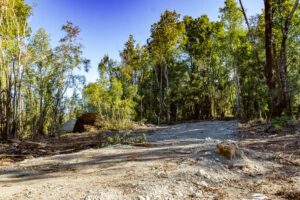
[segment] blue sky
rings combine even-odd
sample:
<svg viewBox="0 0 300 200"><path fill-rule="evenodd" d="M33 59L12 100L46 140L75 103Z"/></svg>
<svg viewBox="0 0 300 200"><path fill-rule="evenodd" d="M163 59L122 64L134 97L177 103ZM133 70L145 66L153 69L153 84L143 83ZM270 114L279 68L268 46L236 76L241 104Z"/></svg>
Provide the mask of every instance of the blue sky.
<svg viewBox="0 0 300 200"><path fill-rule="evenodd" d="M153 23L158 21L162 12L166 10L175 10L183 16L188 15L196 17L206 14L213 20L218 20L219 8L224 6L224 0L25 0L31 5L35 5L33 9L33 16L28 19L34 33L40 27L44 27L50 35L54 47L62 36L61 27L66 21L70 21L81 28L81 32L80 36L81 42L84 46L84 56L91 60L92 69L86 75L88 83L94 81L98 78L97 66L104 54L108 54L115 59L119 59L119 52L123 47L130 34L134 35L137 42L144 44L150 35L150 28ZM263 0L243 0L248 13L251 15L261 11L263 4Z"/></svg>

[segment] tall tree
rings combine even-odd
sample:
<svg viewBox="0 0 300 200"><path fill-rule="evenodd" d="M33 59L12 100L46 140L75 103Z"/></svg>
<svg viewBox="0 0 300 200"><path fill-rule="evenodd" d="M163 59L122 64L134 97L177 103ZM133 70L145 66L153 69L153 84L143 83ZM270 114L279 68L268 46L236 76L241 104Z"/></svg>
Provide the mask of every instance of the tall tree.
<svg viewBox="0 0 300 200"><path fill-rule="evenodd" d="M34 96L31 98L38 101L38 108L36 114L31 111L30 116L35 121L31 122L38 128L32 131L34 135L39 134L45 134L45 126L46 118L48 114L51 103L52 92L54 91L52 84L55 79L54 68L52 61L53 55L50 45L50 40L48 35L44 29L39 29L33 37L30 46L32 61L30 67L27 71L26 78L33 79L33 84L28 85L28 89L33 91ZM32 101L30 107L33 107L33 103ZM31 80L26 80L29 82Z"/></svg>
<svg viewBox="0 0 300 200"><path fill-rule="evenodd" d="M81 69L83 68L87 70L89 67L89 60L83 58L82 53L83 48L82 44L78 42L78 36L80 32L80 28L78 26L74 26L72 22L68 22L62 26L62 31L65 31L65 36L61 39L58 47L56 47L54 51L55 55L55 65L56 79L53 85L56 89L53 96L54 105L52 114L54 120L52 124L51 130L52 134L64 120L64 115L66 107L65 95L68 90L69 89L74 87L73 83L76 83L76 79L82 79L82 76L74 75L74 69ZM83 83L80 80L79 83Z"/></svg>
<svg viewBox="0 0 300 200"><path fill-rule="evenodd" d="M1 22L0 31L0 103L0 112L2 117L0 117L0 130L2 139L6 139L9 137L16 137L21 132L23 127L22 116L22 82L25 69L27 65L27 53L26 42L25 42L29 35L29 30L27 20L28 17L31 13L31 8L22 0L2 0L0 3L0 24Z"/></svg>
<svg viewBox="0 0 300 200"><path fill-rule="evenodd" d="M288 82L288 78L287 49L288 51L287 44L290 34L290 28L292 24L292 19L295 13L299 6L299 0L291 1L292 0L278 1L265 0L265 35L266 63L265 70L267 81L268 86L270 90L271 106L271 116L274 117L280 116L284 112L290 115L291 113L291 106L289 90ZM274 75L271 75L273 69L276 73L278 78L274 81ZM273 34L280 29L279 35ZM275 90L277 86L277 95ZM274 86L275 81L278 83Z"/></svg>
<svg viewBox="0 0 300 200"><path fill-rule="evenodd" d="M171 118L170 107L170 82L169 78L172 68L170 65L174 59L179 47L181 46L180 43L184 42L185 37L184 32L184 26L179 20L180 15L174 11L172 12L167 10L162 14L159 22L152 25L151 30L151 36L148 42L150 55L152 59L155 66L154 70L156 78L156 82L159 89L158 99L159 107L157 113L156 112L158 125L166 114L166 121L170 122Z"/></svg>
<svg viewBox="0 0 300 200"><path fill-rule="evenodd" d="M293 27L293 18L299 7L299 0L288 0L280 1L264 0L264 29L265 53L264 74L269 95L269 112L268 119L280 116L284 113L290 115L291 113L291 101L288 83L288 65L287 61L288 51L287 44L291 36L290 31L291 27ZM240 1L241 8L249 30L251 30L245 10L241 0ZM256 51L256 57L259 59L257 47L253 49Z"/></svg>
<svg viewBox="0 0 300 200"><path fill-rule="evenodd" d="M243 117L243 106L241 98L240 80L240 76L238 58L238 50L241 44L241 38L245 37L245 34L242 28L243 21L243 17L242 13L239 9L236 0L226 0L225 3L225 7L221 9L220 8L221 15L221 19L225 22L226 26L226 36L227 38L223 41L228 45L226 45L230 53L229 54L229 62L232 67L234 79L236 94L236 110L235 115L238 117Z"/></svg>

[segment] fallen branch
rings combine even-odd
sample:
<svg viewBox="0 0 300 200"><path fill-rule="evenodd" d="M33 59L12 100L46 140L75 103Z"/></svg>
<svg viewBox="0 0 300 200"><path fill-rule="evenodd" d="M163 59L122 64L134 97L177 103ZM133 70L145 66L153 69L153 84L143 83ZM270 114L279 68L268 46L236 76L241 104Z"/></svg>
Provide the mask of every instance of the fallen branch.
<svg viewBox="0 0 300 200"><path fill-rule="evenodd" d="M300 161L296 160L294 160L292 159L292 155L287 158L280 154L276 154L277 160L278 158L282 165L283 164L287 164L300 167Z"/></svg>

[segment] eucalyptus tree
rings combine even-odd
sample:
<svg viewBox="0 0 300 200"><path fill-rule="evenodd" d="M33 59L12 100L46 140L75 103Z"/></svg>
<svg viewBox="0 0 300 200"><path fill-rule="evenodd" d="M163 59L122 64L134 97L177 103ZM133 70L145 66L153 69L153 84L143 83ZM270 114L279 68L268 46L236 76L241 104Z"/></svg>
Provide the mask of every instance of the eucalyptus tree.
<svg viewBox="0 0 300 200"><path fill-rule="evenodd" d="M291 37L290 30L294 22L293 18L296 12L299 8L299 0L293 0L275 1L265 0L265 40L266 58L265 73L268 87L269 87L271 99L271 113L272 117L280 116L284 112L290 115L291 113L291 105L289 88L288 81L288 62L287 64L289 53L288 55L289 46L288 48L289 40ZM275 69L275 76L273 71L271 71ZM276 90L278 91L277 95L275 94ZM299 19L299 15L295 16Z"/></svg>
<svg viewBox="0 0 300 200"><path fill-rule="evenodd" d="M227 56L226 44L224 43L225 37L225 28L223 22L213 22L205 15L195 19L187 16L183 19L186 29L187 41L184 49L187 54L187 58L186 60L188 67L189 76L185 91L190 91L183 97L188 100L184 105L188 107L185 113L191 113L190 119L204 119L220 117L232 114L232 94L233 86L230 79L230 69L226 63L228 56Z"/></svg>
<svg viewBox="0 0 300 200"><path fill-rule="evenodd" d="M60 44L54 49L54 53L55 57L53 61L54 62L55 74L56 78L52 84L55 89L53 96L53 106L52 113L53 121L51 127L52 134L58 127L58 125L62 123L64 119L64 114L66 109L66 93L70 88L74 88L76 80L79 80L79 83L85 82L80 80L84 80L83 76L79 76L74 74L74 70L84 68L87 72L90 64L89 60L85 59L82 54L83 54L82 50L83 48L82 44L78 41L78 37L80 33L80 29L78 26L74 26L72 22L68 22L62 26L62 31L65 31L65 36L60 40Z"/></svg>
<svg viewBox="0 0 300 200"><path fill-rule="evenodd" d="M186 90L190 92L186 95L188 100L184 104L187 108L186 112L192 114L188 118L193 118L210 117L212 113L210 109L212 101L211 101L210 97L212 77L211 76L211 58L213 43L211 39L212 33L212 24L209 20L209 18L205 15L198 18L194 19L188 16L184 17L184 22L186 31L187 39L184 50L187 52L187 58L188 72L189 76L186 85L187 85Z"/></svg>
<svg viewBox="0 0 300 200"><path fill-rule="evenodd" d="M103 57L98 65L98 69L100 77L99 81L100 80L102 82L108 81L109 83L109 87L113 86L112 85L112 80L114 76L118 76L118 74L117 74L119 70L118 69L117 62L109 57L109 55L104 55L104 57Z"/></svg>
<svg viewBox="0 0 300 200"><path fill-rule="evenodd" d="M280 116L284 113L290 116L291 112L291 93L289 84L289 72L290 70L288 60L293 57L290 53L294 45L290 43L300 36L291 33L297 26L297 22L299 19L299 0L290 0L278 1L264 0L264 4L263 22L264 33L262 37L264 41L264 45L265 55L263 65L263 70L267 87L268 87L268 103L269 111L268 118L271 118ZM241 9L243 12L248 27L250 27L249 23L243 4L242 0L240 0Z"/></svg>
<svg viewBox="0 0 300 200"><path fill-rule="evenodd" d="M23 87L22 83L24 72L27 66L28 55L27 52L26 41L29 35L29 29L27 21L28 16L31 14L31 8L22 0L2 0L0 3L0 115L1 113L0 122L0 130L2 139L6 139L9 137L14 137L21 132L23 127L22 116L22 87Z"/></svg>
<svg viewBox="0 0 300 200"><path fill-rule="evenodd" d="M139 67L140 67L138 51L137 52L135 41L133 35L130 35L128 40L125 44L124 48L120 53L121 61L120 70L120 74L123 87L124 98L128 98L132 99L137 93L137 84L138 84L137 80L139 73Z"/></svg>
<svg viewBox="0 0 300 200"><path fill-rule="evenodd" d="M135 105L134 97L137 95L137 91L134 79L135 70L134 69L131 61L130 60L130 53L126 53L127 57L127 62L125 62L125 53L128 49L123 51L124 56L121 64L112 59L107 55L102 58L98 66L99 74L99 78L97 82L88 84L83 90L83 94L85 103L89 111L97 112L101 117L111 120L121 122L125 120L130 120L134 119L135 113L134 107Z"/></svg>
<svg viewBox="0 0 300 200"><path fill-rule="evenodd" d="M137 119L142 120L156 121L155 112L154 112L156 104L155 105L156 100L153 89L154 89L155 82L155 78L153 75L153 69L150 60L149 52L147 47L145 46L141 46L137 43L135 50L136 48L137 60L137 65L138 67L136 75L137 75L137 95L135 96L135 100L137 103L136 107L137 115Z"/></svg>
<svg viewBox="0 0 300 200"><path fill-rule="evenodd" d="M300 52L300 28L299 30L300 24L300 9L298 9L295 14L295 15L292 20L293 26L290 27L290 36L287 42L288 50L287 58L288 72L288 83L289 93L291 100L291 109L293 113L294 114L298 114L298 118L300 115L300 56L299 58Z"/></svg>
<svg viewBox="0 0 300 200"><path fill-rule="evenodd" d="M46 130L45 124L47 120L49 111L52 105L52 96L55 89L52 85L56 77L53 60L53 53L50 44L50 40L49 36L44 29L41 28L34 34L30 43L29 47L31 58L31 63L26 72L26 77L25 81L26 87L26 99L29 112L27 120L31 121L30 124L32 124L32 135L45 134Z"/></svg>
<svg viewBox="0 0 300 200"><path fill-rule="evenodd" d="M153 61L155 77L156 77L156 82L158 89L158 104L159 106L156 112L158 125L162 119L164 120L166 115L166 121L170 122L171 118L170 107L170 82L169 77L172 70L172 63L175 58L176 54L180 53L179 48L181 43L185 41L184 29L184 25L180 21L180 15L174 11L167 11L162 14L159 22L153 24L151 28L151 36L148 42L149 51L151 60Z"/></svg>
<svg viewBox="0 0 300 200"><path fill-rule="evenodd" d="M108 88L104 86L100 82L96 82L94 83L90 83L86 86L84 87L83 92L83 97L85 105L85 109L89 111L97 112L100 116L107 117L111 115L110 110L111 109L110 102L110 98L108 92Z"/></svg>
<svg viewBox="0 0 300 200"><path fill-rule="evenodd" d="M245 32L242 27L243 23L243 15L238 6L236 0L226 0L224 7L220 9L221 16L221 20L224 21L226 29L226 39L223 41L229 53L228 60L227 59L228 64L232 66L234 80L236 93L236 110L235 115L238 117L243 117L243 106L241 98L240 77L240 73L238 60L239 54L239 48L242 44L242 38L246 37Z"/></svg>

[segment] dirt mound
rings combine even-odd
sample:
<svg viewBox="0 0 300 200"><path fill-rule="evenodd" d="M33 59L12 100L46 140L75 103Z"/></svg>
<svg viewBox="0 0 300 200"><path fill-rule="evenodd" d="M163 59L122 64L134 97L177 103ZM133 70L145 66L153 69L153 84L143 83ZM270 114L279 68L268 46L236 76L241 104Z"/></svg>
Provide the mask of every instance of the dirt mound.
<svg viewBox="0 0 300 200"><path fill-rule="evenodd" d="M99 117L97 113L86 113L82 115L77 119L77 120L73 130L74 133L79 132L79 133L91 131L89 130L93 129L91 130L96 130L100 128L101 128L101 123L102 119Z"/></svg>

